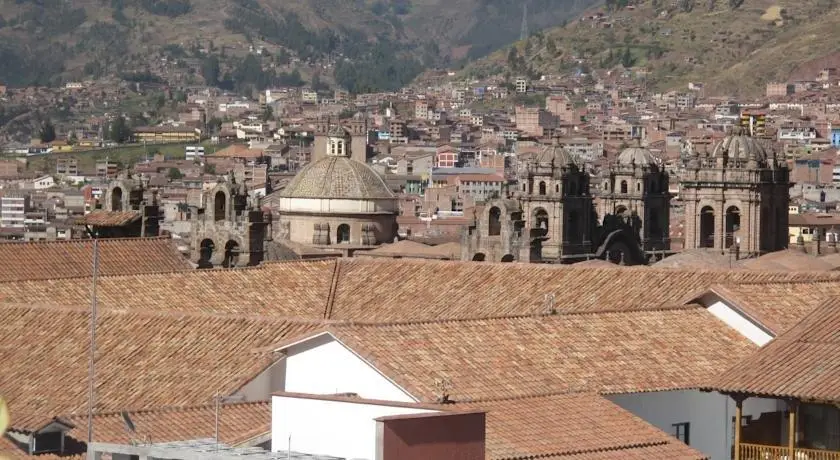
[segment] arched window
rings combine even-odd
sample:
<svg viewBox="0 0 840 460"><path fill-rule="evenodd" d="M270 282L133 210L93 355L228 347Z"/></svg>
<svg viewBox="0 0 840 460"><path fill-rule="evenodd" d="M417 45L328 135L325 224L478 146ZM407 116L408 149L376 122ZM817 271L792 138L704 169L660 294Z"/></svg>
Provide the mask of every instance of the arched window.
<svg viewBox="0 0 840 460"><path fill-rule="evenodd" d="M560 193L560 186L559 184L555 184L555 193Z"/></svg>
<svg viewBox="0 0 840 460"><path fill-rule="evenodd" d="M526 190L526 185L524 182L522 185L522 191L525 192Z"/></svg>
<svg viewBox="0 0 840 460"><path fill-rule="evenodd" d="M641 182L637 182L637 192L641 192Z"/></svg>
<svg viewBox="0 0 840 460"><path fill-rule="evenodd" d="M501 258L501 262L514 262L514 256L510 254L506 254Z"/></svg>
<svg viewBox="0 0 840 460"><path fill-rule="evenodd" d="M539 195L546 195L547 191L546 183L543 181L542 180L539 184Z"/></svg>
<svg viewBox="0 0 840 460"><path fill-rule="evenodd" d="M549 218L548 214L546 210L542 208L538 208L534 210L533 219L533 224L535 229L539 229L543 230L542 235L547 235L549 231Z"/></svg>
<svg viewBox="0 0 840 460"><path fill-rule="evenodd" d="M603 189L605 192L609 192L610 190L610 185L609 181L605 181L603 184Z"/></svg>
<svg viewBox="0 0 840 460"><path fill-rule="evenodd" d="M485 255L484 253L479 253L481 252L477 253L473 256L472 261L485 261L486 256Z"/></svg>
<svg viewBox="0 0 840 460"><path fill-rule="evenodd" d="M496 236L500 235L501 231L501 212L499 208L494 206L489 210L488 235L491 236Z"/></svg>
<svg viewBox="0 0 840 460"><path fill-rule="evenodd" d="M350 243L350 226L346 224L342 224L337 227L336 234L336 244L345 243Z"/></svg>
<svg viewBox="0 0 840 460"><path fill-rule="evenodd" d="M726 243L726 248L730 247L735 243L738 231L740 227L740 211L738 207L734 206L730 206L726 211L725 221Z"/></svg>
<svg viewBox="0 0 840 460"><path fill-rule="evenodd" d="M236 241L230 240L226 243L225 247L224 260L223 258L222 266L226 268L232 268L237 266L239 258L239 251L240 253L239 245Z"/></svg>
<svg viewBox="0 0 840 460"><path fill-rule="evenodd" d="M699 247L704 248L710 248L714 247L714 239L715 217L713 208L709 206L706 206L701 209L700 216L700 234Z"/></svg>
<svg viewBox="0 0 840 460"><path fill-rule="evenodd" d="M626 180L622 180L620 184L620 193L624 194L628 193L628 184Z"/></svg>
<svg viewBox="0 0 840 460"><path fill-rule="evenodd" d="M111 211L122 211L122 207L123 193L122 189L119 187L113 187L111 195Z"/></svg>
<svg viewBox="0 0 840 460"><path fill-rule="evenodd" d="M199 254L199 268L212 268L212 258L215 247L214 242L209 238L201 241L200 245Z"/></svg>
<svg viewBox="0 0 840 460"><path fill-rule="evenodd" d="M226 219L226 195L223 191L219 191L215 194L214 201L214 220L221 221Z"/></svg>

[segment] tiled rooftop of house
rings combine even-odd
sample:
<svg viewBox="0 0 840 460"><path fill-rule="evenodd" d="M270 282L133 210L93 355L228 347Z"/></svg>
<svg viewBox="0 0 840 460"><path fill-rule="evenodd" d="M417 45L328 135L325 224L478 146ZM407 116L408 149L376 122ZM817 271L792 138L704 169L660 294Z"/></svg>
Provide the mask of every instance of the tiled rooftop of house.
<svg viewBox="0 0 840 460"><path fill-rule="evenodd" d="M98 314L97 343L97 412L158 407L207 404L217 392L230 394L262 370L271 361L271 356L254 352L255 348L268 346L283 340L291 334L300 334L313 329L313 324L270 319L224 317L178 313L119 312L103 311ZM87 407L89 322L88 310L2 304L0 310L4 321L0 325L0 336L18 338L0 345L0 354L3 358L4 372L0 373L0 386L14 416L12 427L19 430L35 429L53 417L84 413Z"/></svg>
<svg viewBox="0 0 840 460"><path fill-rule="evenodd" d="M0 243L0 256L5 262L0 269L0 282L55 279L91 276L93 257L93 240L69 240L52 242L18 242ZM104 275L122 275L169 272L190 270L191 266L177 250L169 238L128 238L122 239L99 240L99 274Z"/></svg>
<svg viewBox="0 0 840 460"><path fill-rule="evenodd" d="M713 317L703 307L689 306L680 309L608 313L567 314L470 320L453 320L384 324L334 324L324 329L412 394L427 401L435 400L434 378L446 378L452 382L451 396L456 401L471 401L555 393L583 392L616 393L696 388L756 349L746 338Z"/></svg>
<svg viewBox="0 0 840 460"><path fill-rule="evenodd" d="M789 397L801 399L831 402L840 402L840 327L840 298L834 297L825 302L794 327L745 360L732 367L708 386L717 390L774 397Z"/></svg>

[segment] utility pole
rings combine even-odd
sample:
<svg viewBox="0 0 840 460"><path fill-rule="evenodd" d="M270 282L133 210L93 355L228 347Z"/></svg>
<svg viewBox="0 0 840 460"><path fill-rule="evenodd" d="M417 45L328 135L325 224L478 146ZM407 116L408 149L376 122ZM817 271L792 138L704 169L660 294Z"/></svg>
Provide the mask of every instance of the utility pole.
<svg viewBox="0 0 840 460"><path fill-rule="evenodd" d="M96 339L97 297L97 283L99 263L99 246L98 239L94 238L93 243L93 265L91 295L90 337L89 364L89 374L88 378L89 388L88 400L87 443L89 447L91 445L93 437L93 413L95 402L95 361Z"/></svg>

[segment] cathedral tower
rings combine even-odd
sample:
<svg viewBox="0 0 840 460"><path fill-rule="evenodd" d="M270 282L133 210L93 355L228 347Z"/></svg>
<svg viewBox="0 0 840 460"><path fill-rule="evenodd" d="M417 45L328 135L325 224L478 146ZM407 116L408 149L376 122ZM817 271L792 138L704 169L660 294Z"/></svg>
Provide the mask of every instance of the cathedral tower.
<svg viewBox="0 0 840 460"><path fill-rule="evenodd" d="M749 136L742 128L736 127L714 149L710 156L692 152L685 172L681 178L681 196L685 204L685 249L709 248L719 251L738 249L742 254L755 255L787 248L788 238L788 209L790 180L788 167L784 161L777 159L775 151L766 141Z"/></svg>
<svg viewBox="0 0 840 460"><path fill-rule="evenodd" d="M669 177L662 167L661 163L649 150L639 147L630 147L621 152L617 159L601 177L601 195L599 214L603 219L606 228L609 219L619 219L630 223L641 249L647 254L670 250L669 226L670 220L670 208Z"/></svg>

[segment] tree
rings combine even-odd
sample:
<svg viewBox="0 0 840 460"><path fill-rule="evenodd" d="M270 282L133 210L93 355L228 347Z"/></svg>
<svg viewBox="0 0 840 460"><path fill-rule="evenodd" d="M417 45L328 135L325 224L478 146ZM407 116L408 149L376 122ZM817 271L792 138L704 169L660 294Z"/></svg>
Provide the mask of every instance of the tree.
<svg viewBox="0 0 840 460"><path fill-rule="evenodd" d="M51 121L47 120L43 124L40 130L39 135L40 139L42 143L48 143L54 141L56 138L56 133L55 128Z"/></svg>
<svg viewBox="0 0 840 460"><path fill-rule="evenodd" d="M127 141L131 138L132 134L131 128L128 125L124 117L119 116L111 123L109 131L109 139L115 142L119 143L123 143Z"/></svg>
<svg viewBox="0 0 840 460"><path fill-rule="evenodd" d="M78 139L77 135L75 131L72 131L68 137L68 144L70 145L74 145L78 143Z"/></svg>
<svg viewBox="0 0 840 460"><path fill-rule="evenodd" d="M261 118L263 122L267 122L273 118L273 111L271 107L271 106L266 105L265 109L262 114Z"/></svg>
<svg viewBox="0 0 840 460"><path fill-rule="evenodd" d="M203 61L202 66L202 75L207 85L213 86L217 85L219 81L220 71L220 67L218 57L213 55L208 57Z"/></svg>
<svg viewBox="0 0 840 460"><path fill-rule="evenodd" d="M168 179L173 180L177 180L183 178L183 174L182 173L178 168L172 167L168 170L167 177Z"/></svg>
<svg viewBox="0 0 840 460"><path fill-rule="evenodd" d="M630 51L629 47L625 47L625 49L621 59L622 66L626 68L628 68L632 67L635 61Z"/></svg>

